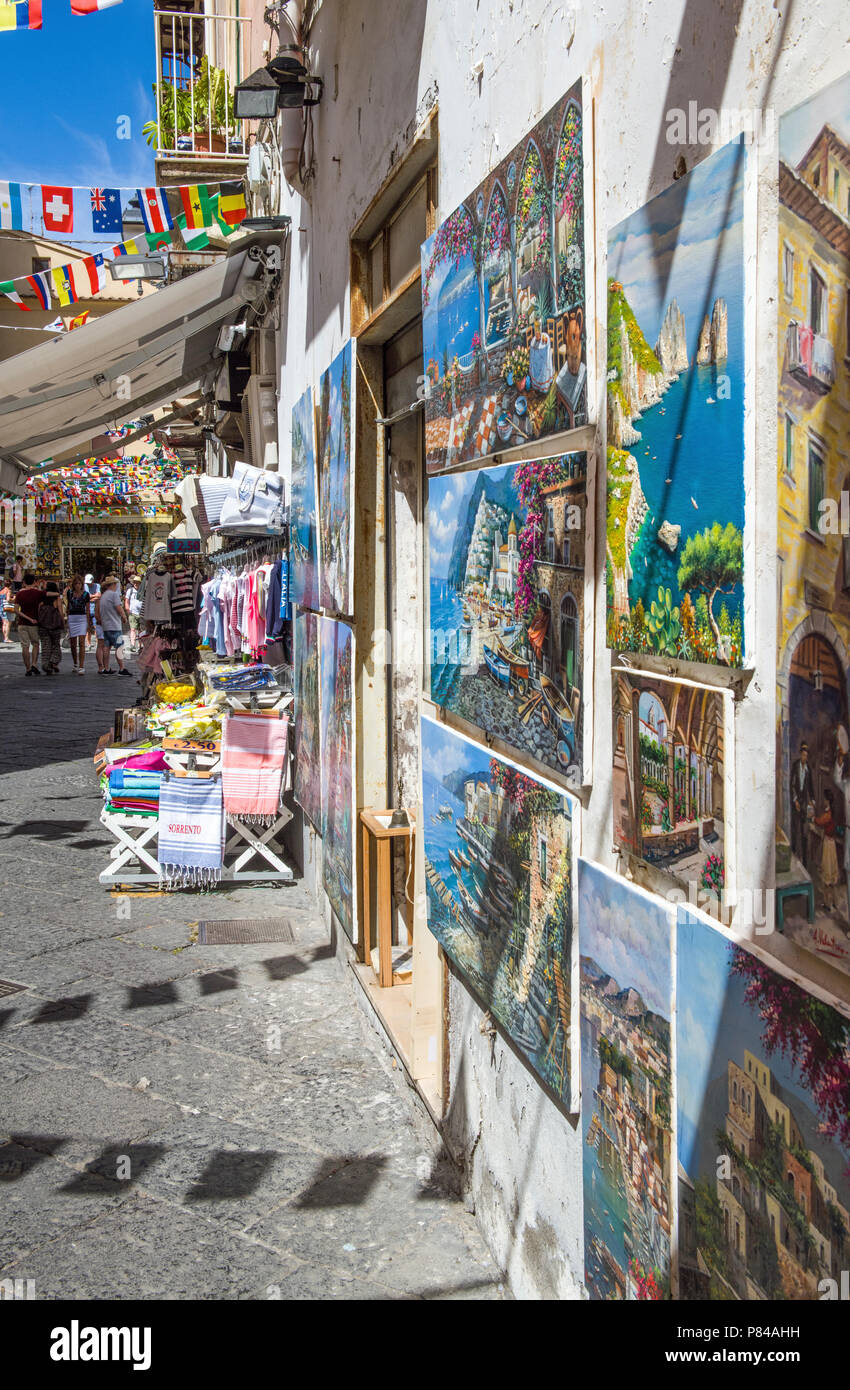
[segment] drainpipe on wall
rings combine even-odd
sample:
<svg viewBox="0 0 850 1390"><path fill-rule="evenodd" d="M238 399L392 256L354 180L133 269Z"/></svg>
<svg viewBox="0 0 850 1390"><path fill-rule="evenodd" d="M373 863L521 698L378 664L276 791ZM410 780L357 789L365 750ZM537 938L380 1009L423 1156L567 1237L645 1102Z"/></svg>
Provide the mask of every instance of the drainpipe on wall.
<svg viewBox="0 0 850 1390"><path fill-rule="evenodd" d="M302 108L285 109L280 115L280 138L282 169L287 183L301 191L300 162L305 133L306 110ZM294 42L304 47L303 25L305 0L289 0L285 7L281 9L280 19L289 24Z"/></svg>

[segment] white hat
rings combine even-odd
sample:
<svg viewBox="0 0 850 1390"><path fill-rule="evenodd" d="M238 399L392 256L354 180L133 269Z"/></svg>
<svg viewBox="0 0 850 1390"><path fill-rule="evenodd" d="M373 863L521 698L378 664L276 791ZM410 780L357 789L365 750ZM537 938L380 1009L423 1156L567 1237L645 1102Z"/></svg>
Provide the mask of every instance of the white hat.
<svg viewBox="0 0 850 1390"><path fill-rule="evenodd" d="M89 583L93 581L93 574L87 573L84 578L84 583Z"/></svg>

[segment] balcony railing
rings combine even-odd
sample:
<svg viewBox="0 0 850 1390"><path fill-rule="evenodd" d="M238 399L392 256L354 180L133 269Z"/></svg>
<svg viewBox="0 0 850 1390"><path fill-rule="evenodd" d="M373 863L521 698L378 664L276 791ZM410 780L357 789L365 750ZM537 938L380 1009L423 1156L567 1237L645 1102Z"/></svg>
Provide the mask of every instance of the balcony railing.
<svg viewBox="0 0 850 1390"><path fill-rule="evenodd" d="M250 54L250 17L161 9L154 10L156 57L156 119L146 129L150 142L155 144L157 157L245 160L249 141L247 123L235 118L233 91L244 76L243 67Z"/></svg>
<svg viewBox="0 0 850 1390"><path fill-rule="evenodd" d="M792 322L788 325L786 342L788 371L805 384L825 395L832 387L835 380L835 355L833 346L826 337L813 331L809 326Z"/></svg>

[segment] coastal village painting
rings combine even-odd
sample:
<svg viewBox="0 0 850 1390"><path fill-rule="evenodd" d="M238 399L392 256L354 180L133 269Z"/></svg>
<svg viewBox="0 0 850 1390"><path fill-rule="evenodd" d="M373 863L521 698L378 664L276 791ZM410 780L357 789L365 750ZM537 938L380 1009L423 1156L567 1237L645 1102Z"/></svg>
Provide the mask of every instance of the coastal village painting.
<svg viewBox="0 0 850 1390"><path fill-rule="evenodd" d="M423 824L428 927L494 1019L567 1110L578 1109L577 1001L574 984L575 948L573 920L573 821L571 799L550 784L528 777L514 766L432 719L422 717Z"/></svg>
<svg viewBox="0 0 850 1390"><path fill-rule="evenodd" d="M782 117L779 123L779 208L777 550L781 582L778 588L776 770L776 926L798 944L844 972L850 972L850 909L846 873L850 860L850 712L848 708L848 668L850 661L850 466L847 451L847 423L850 413L847 304L850 293L850 74Z"/></svg>
<svg viewBox="0 0 850 1390"><path fill-rule="evenodd" d="M290 521L290 594L292 602L302 607L315 609L319 607L316 475L315 468L314 419L312 392L308 387L292 410L291 494Z"/></svg>
<svg viewBox="0 0 850 1390"><path fill-rule="evenodd" d="M584 210L581 83L577 82L422 245L422 285L424 368L428 384L425 430L427 469L432 473L588 423L584 265Z"/></svg>
<svg viewBox="0 0 850 1390"><path fill-rule="evenodd" d="M850 1253L850 1020L762 963L760 959L681 907L677 931L677 1136L679 1159L678 1298L701 1300L820 1300L834 1280L832 1297L837 1298Z"/></svg>
<svg viewBox="0 0 850 1390"><path fill-rule="evenodd" d="M743 663L744 396L743 144L735 141L708 158L613 230L608 242L607 479L607 646L735 668Z"/></svg>
<svg viewBox="0 0 850 1390"><path fill-rule="evenodd" d="M584 702L584 609L587 455L580 453L470 471L430 479L428 509L430 694L433 701L577 784L582 781Z"/></svg>
<svg viewBox="0 0 850 1390"><path fill-rule="evenodd" d="M293 791L295 799L316 829L321 831L322 802L321 797L320 691L319 674L319 620L313 612L296 611L294 622L295 651L294 672L295 699L294 708L294 733L296 754Z"/></svg>
<svg viewBox="0 0 850 1390"><path fill-rule="evenodd" d="M353 364L353 345L350 339L320 380L317 414L317 446L319 501L320 594L322 608L345 616L353 613L353 568L352 561L354 498L354 471L352 454Z"/></svg>
<svg viewBox="0 0 850 1390"><path fill-rule="evenodd" d="M613 734L613 772L614 840L622 851L662 871L689 895L694 884L693 901L713 908L720 904L727 885L725 842L726 691L671 681L615 668L612 673L614 717Z"/></svg>
<svg viewBox="0 0 850 1390"><path fill-rule="evenodd" d="M578 890L585 1281L592 1300L662 1300L670 1297L672 1190L671 1054L673 909L661 900L585 860L580 860Z"/></svg>
<svg viewBox="0 0 850 1390"><path fill-rule="evenodd" d="M354 638L352 630L347 624L322 617L319 621L320 631L321 722L322 775L324 818L321 832L323 841L323 882L335 914L349 937L355 939L353 908L354 866L352 692Z"/></svg>

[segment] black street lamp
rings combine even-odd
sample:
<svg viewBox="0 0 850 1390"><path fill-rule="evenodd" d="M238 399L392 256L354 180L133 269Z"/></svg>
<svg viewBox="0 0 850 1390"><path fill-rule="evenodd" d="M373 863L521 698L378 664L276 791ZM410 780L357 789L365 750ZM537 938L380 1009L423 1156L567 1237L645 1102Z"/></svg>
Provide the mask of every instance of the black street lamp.
<svg viewBox="0 0 850 1390"><path fill-rule="evenodd" d="M323 87L322 79L309 73L302 60L302 50L294 45L281 45L278 52L266 67L255 71L234 89L234 112L237 119L273 119L279 109L289 109L315 105L320 101ZM313 96L311 88L318 87L318 94Z"/></svg>

